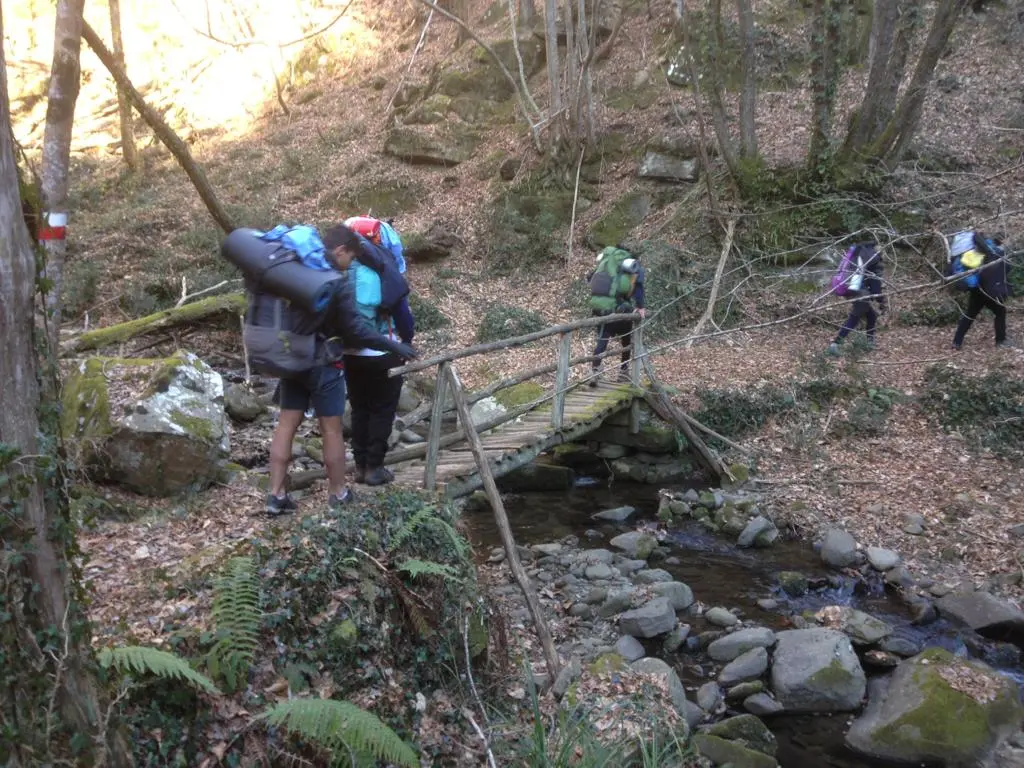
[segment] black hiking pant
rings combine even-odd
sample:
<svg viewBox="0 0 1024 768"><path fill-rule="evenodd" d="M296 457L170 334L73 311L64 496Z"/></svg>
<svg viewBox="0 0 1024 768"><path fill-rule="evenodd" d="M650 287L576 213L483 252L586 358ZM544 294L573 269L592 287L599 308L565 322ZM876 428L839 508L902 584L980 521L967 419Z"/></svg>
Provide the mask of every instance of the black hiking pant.
<svg viewBox="0 0 1024 768"><path fill-rule="evenodd" d="M866 320L866 331L869 341L874 339L878 315L869 298L854 300L846 322L839 331L835 340L837 344L859 326L862 319Z"/></svg>
<svg viewBox="0 0 1024 768"><path fill-rule="evenodd" d="M365 356L345 355L344 360L345 374L352 419L352 433L350 441L356 466L372 469L383 465L404 379L400 376L388 377L388 369L402 365L402 361L391 353L380 356Z"/></svg>
<svg viewBox="0 0 1024 768"><path fill-rule="evenodd" d="M631 358L632 348L632 324L628 322L610 322L599 326L597 343L594 352L595 356L600 355L607 351L611 339L617 338L622 346L620 369L624 372L628 372L628 364ZM593 370L596 371L600 369L602 361L598 360L593 363Z"/></svg>
<svg viewBox="0 0 1024 768"><path fill-rule="evenodd" d="M958 323L953 341L954 347L960 347L973 322L983 308L988 307L994 314L995 343L999 344L1006 340L1006 307L1002 302L988 295L980 288L974 288L969 291L967 306Z"/></svg>

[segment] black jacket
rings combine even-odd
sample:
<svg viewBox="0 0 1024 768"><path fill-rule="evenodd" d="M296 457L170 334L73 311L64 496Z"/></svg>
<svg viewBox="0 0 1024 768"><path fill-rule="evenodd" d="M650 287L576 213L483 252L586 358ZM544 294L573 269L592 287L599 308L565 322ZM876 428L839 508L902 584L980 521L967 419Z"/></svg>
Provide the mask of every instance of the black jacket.
<svg viewBox="0 0 1024 768"><path fill-rule="evenodd" d="M321 320L320 331L330 340L338 340L340 345L332 343L332 348L337 348L340 358L340 348L359 349L363 348L391 352L407 360L416 356L410 346L391 339L379 333L357 310L353 284L347 279L336 281L334 290L327 308L324 312Z"/></svg>
<svg viewBox="0 0 1024 768"><path fill-rule="evenodd" d="M864 252L858 255L865 260L862 284L860 289L852 294L861 299L875 299L881 308L885 309L886 301L883 292L882 276L884 269L884 263L880 253L872 248L872 252Z"/></svg>
<svg viewBox="0 0 1024 768"><path fill-rule="evenodd" d="M987 295L998 301L1002 301L1009 297L1010 291L1008 277L1008 268L1004 248L993 244L986 243L984 264L979 274L980 289Z"/></svg>

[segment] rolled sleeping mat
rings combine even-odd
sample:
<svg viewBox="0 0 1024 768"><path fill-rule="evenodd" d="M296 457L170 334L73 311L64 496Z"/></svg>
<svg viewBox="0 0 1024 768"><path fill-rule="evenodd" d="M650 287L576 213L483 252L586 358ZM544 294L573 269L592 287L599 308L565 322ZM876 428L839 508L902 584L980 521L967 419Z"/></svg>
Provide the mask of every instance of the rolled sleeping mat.
<svg viewBox="0 0 1024 768"><path fill-rule="evenodd" d="M242 272L248 284L263 292L284 298L309 312L318 313L326 309L333 291L333 284L344 276L335 270L315 270L302 264L294 252L282 246L280 242L260 240L258 229L240 228L230 233L221 246L221 255Z"/></svg>

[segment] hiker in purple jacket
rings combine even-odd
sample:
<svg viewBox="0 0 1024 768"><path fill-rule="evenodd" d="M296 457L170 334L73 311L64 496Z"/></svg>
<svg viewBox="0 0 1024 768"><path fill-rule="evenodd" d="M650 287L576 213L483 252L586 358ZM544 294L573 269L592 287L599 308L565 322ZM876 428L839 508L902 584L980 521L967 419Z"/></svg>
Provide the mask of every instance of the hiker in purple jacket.
<svg viewBox="0 0 1024 768"><path fill-rule="evenodd" d="M836 356L840 354L840 348L846 337L860 326L862 318L865 322L868 347L874 348L876 324L880 312L885 312L887 307L882 285L883 261L875 242L864 242L854 245L853 262L855 266L846 284L845 297L854 299L847 319L832 343L828 346L827 354ZM878 312L872 305L873 300L878 303Z"/></svg>

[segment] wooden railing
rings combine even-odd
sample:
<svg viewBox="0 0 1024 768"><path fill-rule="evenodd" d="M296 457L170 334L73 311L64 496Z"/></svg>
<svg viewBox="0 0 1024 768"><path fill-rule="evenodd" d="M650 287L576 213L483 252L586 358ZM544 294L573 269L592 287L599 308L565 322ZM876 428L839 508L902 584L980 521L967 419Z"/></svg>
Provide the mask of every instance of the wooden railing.
<svg viewBox="0 0 1024 768"><path fill-rule="evenodd" d="M565 422L565 400L570 387L571 369L582 364L592 364L610 356L620 354L619 350L610 348L600 355L572 356L574 332L610 323L630 323L632 331L632 355L629 371L630 383L637 387L641 386L643 337L640 314L630 313L587 318L519 336L451 351L391 370L390 375L401 375L438 367L434 397L395 422L398 429L407 429L429 418L428 436L425 443L389 453L385 462L391 464L426 457L423 484L426 489L433 490L436 486L437 464L441 449L470 439L470 433L481 434L514 420L551 401L551 427L561 428ZM460 389L458 396L453 390L454 363L458 360L522 346L547 339L558 337L557 357L555 361L504 378L470 394ZM445 415L458 411L458 397L463 398L467 407L508 388L549 373L556 374L553 391L477 425L459 417L456 431L448 435L441 434ZM639 426L638 405L631 409L631 425L635 432Z"/></svg>

